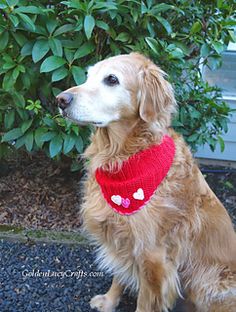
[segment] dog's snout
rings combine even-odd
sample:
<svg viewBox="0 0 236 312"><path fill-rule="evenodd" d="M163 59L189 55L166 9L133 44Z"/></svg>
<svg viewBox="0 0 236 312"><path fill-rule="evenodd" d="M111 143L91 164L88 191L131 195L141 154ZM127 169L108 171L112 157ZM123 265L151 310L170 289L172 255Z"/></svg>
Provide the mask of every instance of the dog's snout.
<svg viewBox="0 0 236 312"><path fill-rule="evenodd" d="M67 108L69 106L73 99L73 94L68 92L63 92L59 94L56 99L57 101L58 106L63 110Z"/></svg>

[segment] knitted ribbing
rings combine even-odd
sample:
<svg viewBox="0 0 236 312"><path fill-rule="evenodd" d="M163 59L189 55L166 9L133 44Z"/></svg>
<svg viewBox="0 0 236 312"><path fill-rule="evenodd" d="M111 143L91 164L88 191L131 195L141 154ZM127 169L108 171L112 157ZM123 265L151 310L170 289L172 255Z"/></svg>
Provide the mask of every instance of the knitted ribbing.
<svg viewBox="0 0 236 312"><path fill-rule="evenodd" d="M149 148L139 152L133 155L123 162L121 169L117 171L107 171L100 168L96 170L95 176L97 181L100 186L102 194L110 207L120 214L125 215L129 215L135 213L146 205L156 190L167 174L173 161L175 153L175 145L173 139L167 135L163 137L162 142L158 145L154 145Z"/></svg>

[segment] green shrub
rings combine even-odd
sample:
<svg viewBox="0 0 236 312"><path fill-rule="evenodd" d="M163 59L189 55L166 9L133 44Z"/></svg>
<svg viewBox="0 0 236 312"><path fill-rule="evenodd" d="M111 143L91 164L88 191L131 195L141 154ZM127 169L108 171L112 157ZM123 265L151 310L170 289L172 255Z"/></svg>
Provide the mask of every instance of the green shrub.
<svg viewBox="0 0 236 312"><path fill-rule="evenodd" d="M199 69L200 62L214 69L220 66L221 60L220 54L224 51L229 41L235 41L234 33L232 29L235 25L235 0L199 1L175 0L162 3L153 0L141 1L130 0L106 1L53 1L0 0L0 141L0 157L5 156L13 148L24 148L29 152L43 149L50 157L59 159L62 154L75 158L77 153L81 153L88 140L89 128L80 128L61 118L58 114L54 98L60 91L74 85L84 83L86 75L86 67L108 56L133 51L139 51L148 55L169 74L169 79L174 85L179 106L179 114L172 125L184 135L188 143L194 148L200 144L209 143L213 150L218 140L223 148L223 142L220 136L222 132L227 130L227 118L230 112L226 104L218 100L220 92L217 88L213 88L203 81Z"/></svg>

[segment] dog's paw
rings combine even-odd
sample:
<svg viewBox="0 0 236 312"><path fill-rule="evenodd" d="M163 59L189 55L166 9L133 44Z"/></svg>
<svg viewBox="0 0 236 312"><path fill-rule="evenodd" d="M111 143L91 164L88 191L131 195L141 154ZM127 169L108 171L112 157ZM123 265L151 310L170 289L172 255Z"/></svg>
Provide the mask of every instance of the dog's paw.
<svg viewBox="0 0 236 312"><path fill-rule="evenodd" d="M100 312L113 312L114 306L114 305L110 298L105 294L106 295L98 295L92 298L90 302L90 305L92 309L96 309Z"/></svg>

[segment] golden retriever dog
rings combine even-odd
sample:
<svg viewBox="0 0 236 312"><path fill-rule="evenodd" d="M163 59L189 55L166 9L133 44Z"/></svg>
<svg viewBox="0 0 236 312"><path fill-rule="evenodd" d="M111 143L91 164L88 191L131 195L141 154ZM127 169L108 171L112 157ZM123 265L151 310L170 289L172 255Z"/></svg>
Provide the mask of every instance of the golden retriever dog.
<svg viewBox="0 0 236 312"><path fill-rule="evenodd" d="M97 294L90 302L91 307L103 312L113 312L118 305L123 291L127 288L137 293L137 303L136 312L168 311L172 309L178 296L182 296L194 305L194 310L200 312L236 312L236 235L230 218L223 206L209 187L194 160L188 147L181 136L171 129L171 118L176 105L172 88L165 78L165 73L149 59L137 52L126 55L115 56L99 62L88 70L87 81L82 85L68 89L56 98L62 115L80 125L94 124L95 128L90 145L85 152L85 156L88 160L84 200L82 208L83 225L93 242L98 246L97 259L100 268L112 274L113 278L111 287L106 294ZM105 198L95 174L100 170L110 175L122 171L123 165L154 146L159 146L167 135L174 142L175 148L174 156L170 167L153 194L141 209L131 214L122 214L114 210ZM113 203L121 205L119 194L114 194ZM131 201L125 198L123 207L127 208ZM136 196L143 197L143 191L139 189ZM147 165L151 168L155 161L149 164L147 160ZM165 162L164 152L162 156Z"/></svg>

